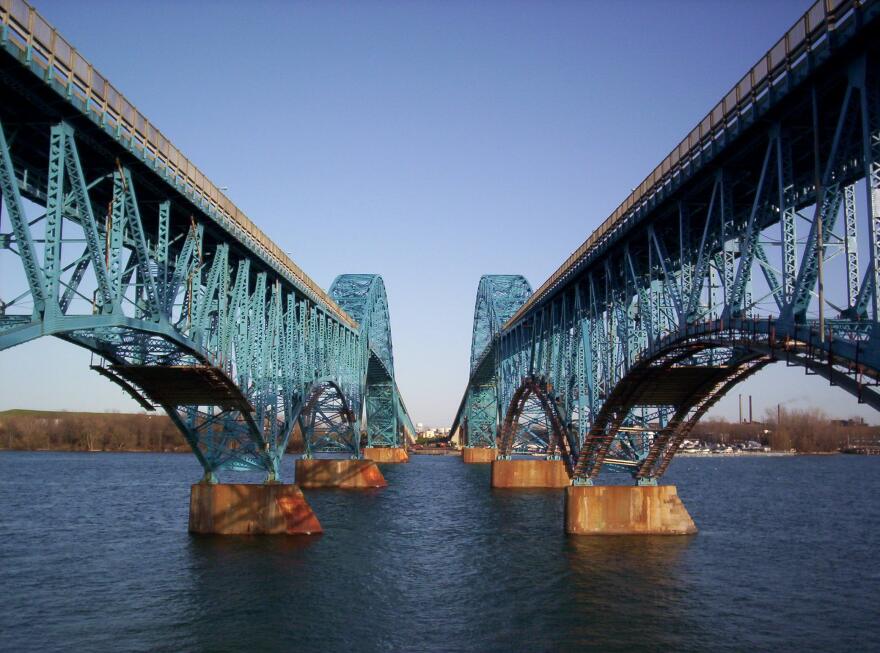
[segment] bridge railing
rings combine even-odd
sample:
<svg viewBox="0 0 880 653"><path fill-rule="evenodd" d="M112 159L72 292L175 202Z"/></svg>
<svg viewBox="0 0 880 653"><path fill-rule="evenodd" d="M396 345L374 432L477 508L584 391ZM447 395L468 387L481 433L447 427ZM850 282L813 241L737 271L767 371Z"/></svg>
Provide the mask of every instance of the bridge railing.
<svg viewBox="0 0 880 653"><path fill-rule="evenodd" d="M339 319L350 327L356 328L356 323L270 239L239 209L142 114L32 7L23 0L0 0L0 17L5 41L15 46L43 71L47 82L54 82L67 89L68 97L79 99L87 115L178 188L193 199L194 203L208 213L221 216L236 236L259 251L287 272L307 294L312 294L314 300L327 306Z"/></svg>
<svg viewBox="0 0 880 653"><path fill-rule="evenodd" d="M748 72L672 151L589 237L550 277L508 321L504 328L510 327L555 288L580 261L614 231L628 213L650 199L654 192L664 186L717 138L722 129L735 121L769 93L772 87L783 80L793 66L826 41L830 32L855 9L872 4L877 0L818 0L758 61Z"/></svg>

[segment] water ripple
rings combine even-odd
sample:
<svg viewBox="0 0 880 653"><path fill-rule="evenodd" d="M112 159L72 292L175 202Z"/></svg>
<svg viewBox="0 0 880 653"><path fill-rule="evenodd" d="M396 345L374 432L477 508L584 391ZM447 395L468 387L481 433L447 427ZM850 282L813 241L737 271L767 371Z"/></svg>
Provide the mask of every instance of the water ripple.
<svg viewBox="0 0 880 653"><path fill-rule="evenodd" d="M189 482L200 474L193 457L169 455L6 453L0 453L0 650L167 651L585 651L674 650L678 651L771 650L855 651L880 649L880 574L877 570L880 459L851 456L830 457L678 459L668 474L700 528L698 536L678 538L567 538L562 532L562 494L558 491L491 491L487 466L465 466L458 458L414 457L409 465L384 466L390 487L371 492L313 491L306 494L326 531L320 538L190 537L186 531Z"/></svg>

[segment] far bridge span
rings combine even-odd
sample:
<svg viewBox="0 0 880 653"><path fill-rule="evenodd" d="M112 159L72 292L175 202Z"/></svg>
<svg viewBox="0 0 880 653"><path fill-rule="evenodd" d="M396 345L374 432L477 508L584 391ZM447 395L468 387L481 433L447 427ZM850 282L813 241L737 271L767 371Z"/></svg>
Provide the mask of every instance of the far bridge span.
<svg viewBox="0 0 880 653"><path fill-rule="evenodd" d="M295 488L232 485L243 517L210 516L212 523L198 523L199 501L226 491L212 488L220 475L242 470L261 471L270 485L279 479L282 460L295 428L303 434L307 458L327 451L356 461L364 456L363 444L374 453L404 447L405 432L415 433L395 380L389 311L382 277L370 274L342 274L325 293L103 76L33 8L21 0L0 0L0 190L3 212L0 227L0 258L4 271L0 289L0 351L50 334L94 352L92 368L124 389L146 409L163 408L183 434L204 470L204 483L193 488L193 530L316 530L316 520L299 520L310 512Z"/></svg>
<svg viewBox="0 0 880 653"><path fill-rule="evenodd" d="M801 366L851 393L859 401L880 409L880 332L877 325L880 272L880 3L875 0L819 0L788 30L601 225L534 293L523 277L491 274L480 281L475 311L469 380L453 426L466 443L465 460L497 460L492 481L499 485L541 483L567 485L569 532L685 532L695 528L671 488L655 488L682 442L703 414L734 386L774 361ZM558 469L552 473L505 478L525 472L524 462L507 460L515 453L540 454ZM602 469L629 472L641 488L591 488ZM658 518L653 526L637 523Z"/></svg>

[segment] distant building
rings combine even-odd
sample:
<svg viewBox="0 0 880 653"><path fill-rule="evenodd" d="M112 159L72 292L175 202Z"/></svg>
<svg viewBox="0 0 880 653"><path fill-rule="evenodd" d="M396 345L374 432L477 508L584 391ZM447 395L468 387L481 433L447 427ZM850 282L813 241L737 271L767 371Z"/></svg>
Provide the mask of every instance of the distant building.
<svg viewBox="0 0 880 653"><path fill-rule="evenodd" d="M416 425L417 429L416 438L419 439L431 441L432 440L436 441L449 438L452 429L448 427L425 427L423 423L419 423ZM457 442L458 436L453 441L453 443Z"/></svg>
<svg viewBox="0 0 880 653"><path fill-rule="evenodd" d="M834 419L830 423L844 427L852 427L865 426L865 420L860 417L857 417L849 419Z"/></svg>

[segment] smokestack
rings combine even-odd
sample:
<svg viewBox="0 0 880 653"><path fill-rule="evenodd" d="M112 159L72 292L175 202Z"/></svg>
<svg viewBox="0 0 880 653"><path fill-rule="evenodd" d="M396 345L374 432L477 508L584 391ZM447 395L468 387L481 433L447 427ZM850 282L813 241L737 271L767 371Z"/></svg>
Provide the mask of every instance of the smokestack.
<svg viewBox="0 0 880 653"><path fill-rule="evenodd" d="M740 424L743 422L742 415L742 394L738 394L739 413L739 417L738 421Z"/></svg>
<svg viewBox="0 0 880 653"><path fill-rule="evenodd" d="M753 409L752 402L752 395L749 395L749 424L753 423L753 414L752 407Z"/></svg>

